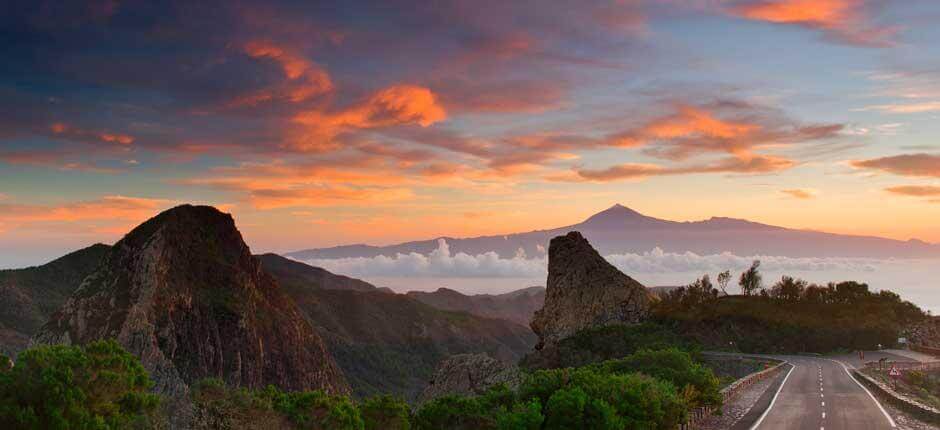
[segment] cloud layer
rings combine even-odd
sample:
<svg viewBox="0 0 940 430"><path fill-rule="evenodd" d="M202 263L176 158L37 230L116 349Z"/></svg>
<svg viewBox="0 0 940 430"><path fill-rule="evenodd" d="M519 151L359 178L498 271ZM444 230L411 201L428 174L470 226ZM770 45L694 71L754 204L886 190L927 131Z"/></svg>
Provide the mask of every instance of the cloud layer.
<svg viewBox="0 0 940 430"><path fill-rule="evenodd" d="M500 258L494 251L471 256L464 253L452 254L445 239L439 239L437 249L427 255L415 253L386 256L332 259L312 259L304 262L341 274L357 277L477 278L520 278L537 279L544 278L547 273L547 257L526 258L524 251L511 258ZM730 253L699 255L691 252L681 253L669 253L657 248L641 254L616 254L604 256L608 261L622 271L629 274L700 273L713 273L725 270L739 271L747 268L756 259L762 260L762 269L769 272L845 271L864 272L876 271L882 262L874 259L846 258L797 258L774 256L738 256Z"/></svg>

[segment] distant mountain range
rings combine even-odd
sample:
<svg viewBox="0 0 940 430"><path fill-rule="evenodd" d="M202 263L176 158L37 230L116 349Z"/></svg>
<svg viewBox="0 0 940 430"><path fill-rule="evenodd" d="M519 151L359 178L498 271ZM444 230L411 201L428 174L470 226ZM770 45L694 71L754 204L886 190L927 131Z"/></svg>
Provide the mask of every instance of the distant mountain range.
<svg viewBox="0 0 940 430"><path fill-rule="evenodd" d="M657 247L667 252L692 252L702 255L730 252L740 256L763 255L799 257L923 258L940 256L940 245L914 240L902 241L869 236L845 235L780 227L739 219L715 217L702 221L680 222L649 217L624 206L617 204L574 225L551 229L504 235L461 238L444 237L385 246L373 246L361 244L303 250L284 254L291 258L301 260L357 257L392 256L399 253L413 253L427 254L438 248L438 239L445 239L452 254L461 252L473 255L493 251L505 258L510 258L522 252L529 256L543 256L551 238L574 230L582 233L602 255L647 252Z"/></svg>
<svg viewBox="0 0 940 430"><path fill-rule="evenodd" d="M545 288L536 286L496 295L485 294L473 295L466 295L454 290L446 288L440 288L433 292L410 291L407 295L417 300L440 309L466 312L472 314L492 318L505 319L528 327L533 315L537 310L542 308L545 298Z"/></svg>

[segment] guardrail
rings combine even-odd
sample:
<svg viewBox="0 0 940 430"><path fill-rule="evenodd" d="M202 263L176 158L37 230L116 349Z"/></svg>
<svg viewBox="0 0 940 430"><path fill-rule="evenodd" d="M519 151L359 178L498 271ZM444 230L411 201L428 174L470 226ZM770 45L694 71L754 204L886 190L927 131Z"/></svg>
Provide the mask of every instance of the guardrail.
<svg viewBox="0 0 940 430"><path fill-rule="evenodd" d="M940 370L940 361L930 362L902 361L893 361L889 360L884 362L883 366L878 362L874 361L866 362L864 367L871 368L878 368L883 370L887 370L894 367L902 371L910 371L914 370L919 371L925 371Z"/></svg>
<svg viewBox="0 0 940 430"><path fill-rule="evenodd" d="M935 356L940 357L940 348L932 347L924 345L914 344L910 344L910 349L914 351L919 352L926 354Z"/></svg>
<svg viewBox="0 0 940 430"><path fill-rule="evenodd" d="M870 388L871 388L881 397L885 399L900 409L930 423L936 424L940 424L940 410L921 403L916 400L896 392L887 385L875 379L856 369L853 372L857 379Z"/></svg>
<svg viewBox="0 0 940 430"><path fill-rule="evenodd" d="M756 358L767 361L775 361L777 364L769 368L756 372L750 374L737 380L720 391L724 403L733 398L746 388L760 381L774 376L788 363L785 361L761 357L754 357L746 355L703 353L711 356L744 359L742 358ZM679 430L692 430L696 429L696 425L715 411L715 407L705 406L690 411L688 419L686 423L679 426Z"/></svg>

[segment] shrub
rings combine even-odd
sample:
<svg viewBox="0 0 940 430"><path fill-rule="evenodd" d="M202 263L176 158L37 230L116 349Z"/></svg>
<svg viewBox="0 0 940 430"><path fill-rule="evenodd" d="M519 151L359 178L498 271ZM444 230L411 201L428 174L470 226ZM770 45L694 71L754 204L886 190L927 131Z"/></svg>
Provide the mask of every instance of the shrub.
<svg viewBox="0 0 940 430"><path fill-rule="evenodd" d="M365 424L356 405L347 396L331 396L319 390L299 392L284 392L273 386L269 386L258 394L259 397L269 401L275 410L283 414L292 422L303 428L320 428L340 430L360 430L365 428Z"/></svg>
<svg viewBox="0 0 940 430"><path fill-rule="evenodd" d="M467 430L476 429L493 429L496 425L496 421L480 397L451 396L444 396L426 403L416 412L414 419L415 428L428 430L439 429Z"/></svg>
<svg viewBox="0 0 940 430"><path fill-rule="evenodd" d="M114 340L93 342L84 347L74 346L40 346L22 352L12 369L0 373L0 427L12 429L119 429L153 425L158 421L156 413L160 398L148 392L153 383L138 359L126 351Z"/></svg>
<svg viewBox="0 0 940 430"><path fill-rule="evenodd" d="M612 360L593 366L603 372L614 373L622 373L639 372L671 383L680 389L687 397L690 407L697 407L705 405L720 406L722 399L720 392L720 382L710 369L694 361L688 353L675 348L656 351L644 350L619 360Z"/></svg>
<svg viewBox="0 0 940 430"><path fill-rule="evenodd" d="M410 419L410 409L407 403L400 399L386 395L368 398L360 404L360 410L365 426L365 430L408 430L411 428Z"/></svg>

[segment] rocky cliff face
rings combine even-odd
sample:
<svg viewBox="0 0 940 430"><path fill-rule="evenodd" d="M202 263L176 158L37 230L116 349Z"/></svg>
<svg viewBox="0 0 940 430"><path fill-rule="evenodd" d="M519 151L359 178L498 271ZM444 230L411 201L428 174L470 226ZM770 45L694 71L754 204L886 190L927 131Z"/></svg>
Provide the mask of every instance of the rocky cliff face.
<svg viewBox="0 0 940 430"><path fill-rule="evenodd" d="M535 314L530 326L539 338L537 349L553 344L584 329L616 324L627 324L641 322L648 314L650 299L649 293L644 286L621 272L601 257L585 238L579 232L572 232L553 238L550 243L546 297L544 307Z"/></svg>
<svg viewBox="0 0 940 430"><path fill-rule="evenodd" d="M419 401L424 402L447 395L476 395L481 394L489 388L499 384L506 384L511 388L517 386L521 379L521 374L518 368L514 366L508 366L503 363L484 354L460 354L449 357L441 363L435 371L433 378L420 396Z"/></svg>
<svg viewBox="0 0 940 430"><path fill-rule="evenodd" d="M321 389L335 393L348 393L348 385L322 340L272 278L262 271L260 263L251 255L231 217L213 208L186 205L171 209L142 224L115 244L97 271L89 276L33 339L39 343L83 343L104 338L114 338L139 357L156 382L156 392L178 398L186 394L192 382L209 377L221 378L231 385L255 388L273 384L288 390Z"/></svg>

